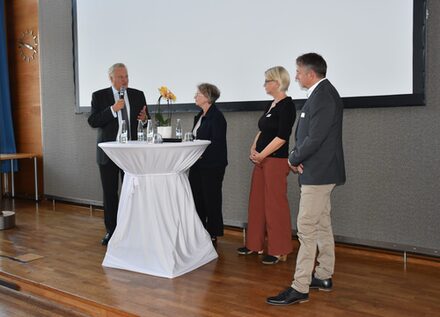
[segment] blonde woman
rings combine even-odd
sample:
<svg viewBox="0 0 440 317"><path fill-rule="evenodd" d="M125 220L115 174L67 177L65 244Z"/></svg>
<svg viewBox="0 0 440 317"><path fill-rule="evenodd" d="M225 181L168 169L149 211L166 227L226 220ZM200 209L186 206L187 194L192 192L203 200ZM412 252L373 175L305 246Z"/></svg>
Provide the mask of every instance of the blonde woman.
<svg viewBox="0 0 440 317"><path fill-rule="evenodd" d="M290 76L286 69L278 66L266 70L264 86L267 94L274 98L268 105L258 123L259 130L250 149L250 159L254 164L248 210L248 231L246 245L237 250L238 254L247 255L258 253L262 255L266 238L268 254L263 258L263 264L275 264L286 259L288 254L292 251L291 232L291 221L287 195L287 177L290 171L287 160L288 156L289 139L296 116L295 106L291 98L286 93L290 84Z"/></svg>

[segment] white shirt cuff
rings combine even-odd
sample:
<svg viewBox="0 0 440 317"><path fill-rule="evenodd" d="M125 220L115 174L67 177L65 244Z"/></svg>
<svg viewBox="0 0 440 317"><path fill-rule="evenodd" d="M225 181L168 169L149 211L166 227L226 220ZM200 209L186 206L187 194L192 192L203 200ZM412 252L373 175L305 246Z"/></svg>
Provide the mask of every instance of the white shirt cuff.
<svg viewBox="0 0 440 317"><path fill-rule="evenodd" d="M111 105L110 107L111 111L115 119L116 117L117 119L117 112L114 111Z"/></svg>

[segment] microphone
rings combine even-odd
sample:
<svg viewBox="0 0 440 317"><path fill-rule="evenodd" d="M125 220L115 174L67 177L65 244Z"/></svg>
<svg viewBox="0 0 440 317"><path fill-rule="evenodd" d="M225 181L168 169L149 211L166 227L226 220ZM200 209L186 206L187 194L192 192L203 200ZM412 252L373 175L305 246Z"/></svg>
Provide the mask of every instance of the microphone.
<svg viewBox="0 0 440 317"><path fill-rule="evenodd" d="M119 99L124 99L124 97L126 89L124 86L122 86L119 92Z"/></svg>

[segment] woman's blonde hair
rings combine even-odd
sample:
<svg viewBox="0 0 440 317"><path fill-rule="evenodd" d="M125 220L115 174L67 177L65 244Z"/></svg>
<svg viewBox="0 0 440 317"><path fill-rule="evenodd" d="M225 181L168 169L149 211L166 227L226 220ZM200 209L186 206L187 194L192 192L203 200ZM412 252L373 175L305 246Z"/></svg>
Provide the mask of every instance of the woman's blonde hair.
<svg viewBox="0 0 440 317"><path fill-rule="evenodd" d="M290 76L288 72L284 67L280 66L275 66L265 71L265 76L266 80L273 80L279 83L279 90L284 92L288 90L290 83Z"/></svg>

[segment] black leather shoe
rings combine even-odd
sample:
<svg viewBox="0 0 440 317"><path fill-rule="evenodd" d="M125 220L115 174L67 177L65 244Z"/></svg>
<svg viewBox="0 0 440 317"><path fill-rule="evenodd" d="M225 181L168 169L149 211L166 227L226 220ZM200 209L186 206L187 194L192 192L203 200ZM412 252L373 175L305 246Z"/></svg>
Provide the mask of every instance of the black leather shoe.
<svg viewBox="0 0 440 317"><path fill-rule="evenodd" d="M266 301L268 304L281 306L294 304L295 303L302 303L307 302L309 297L308 293L301 293L297 291L291 287L290 287L280 293L276 296L272 297L268 297Z"/></svg>
<svg viewBox="0 0 440 317"><path fill-rule="evenodd" d="M213 236L211 236L211 240L214 247L216 248L217 246L217 237Z"/></svg>
<svg viewBox="0 0 440 317"><path fill-rule="evenodd" d="M309 287L311 289L318 289L322 291L331 291L332 289L332 280L331 278L327 279L323 279L323 280L313 277L311 283Z"/></svg>
<svg viewBox="0 0 440 317"><path fill-rule="evenodd" d="M101 241L101 244L105 246L107 245L111 237L110 233L106 233L106 234Z"/></svg>
<svg viewBox="0 0 440 317"><path fill-rule="evenodd" d="M263 258L262 263L265 264L270 265L278 263L280 261L284 261L284 263L287 259L287 256L285 255L274 256L270 255L267 255Z"/></svg>

